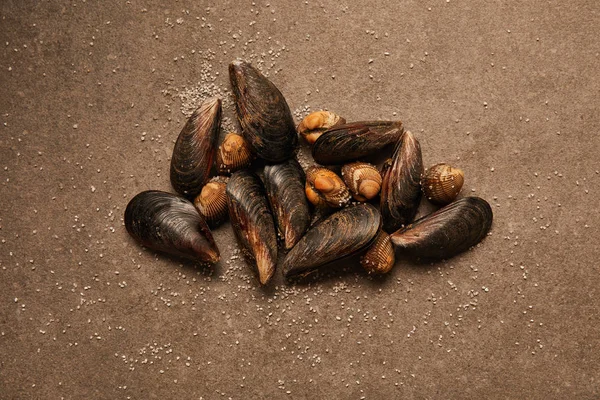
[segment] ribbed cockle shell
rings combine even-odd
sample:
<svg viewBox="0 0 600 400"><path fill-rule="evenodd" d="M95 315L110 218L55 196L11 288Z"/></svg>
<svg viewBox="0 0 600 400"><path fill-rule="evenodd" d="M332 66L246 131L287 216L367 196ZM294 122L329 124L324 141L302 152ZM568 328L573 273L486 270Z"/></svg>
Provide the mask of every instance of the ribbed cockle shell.
<svg viewBox="0 0 600 400"><path fill-rule="evenodd" d="M363 268L370 274L385 274L391 270L395 263L395 251L389 236L385 231L380 230L374 242L361 258L360 262Z"/></svg>
<svg viewBox="0 0 600 400"><path fill-rule="evenodd" d="M200 213L211 226L216 226L222 222L227 218L228 211L226 191L227 177L215 177L203 187L201 193L194 199L194 204Z"/></svg>
<svg viewBox="0 0 600 400"><path fill-rule="evenodd" d="M321 134L332 127L346 123L345 119L334 113L329 111L316 111L306 116L297 127L298 132L311 146L316 141Z"/></svg>
<svg viewBox="0 0 600 400"><path fill-rule="evenodd" d="M306 196L311 203L318 207L323 207L340 208L347 204L351 197L348 189L340 177L332 171L326 168L315 166L311 166L306 172L306 181L305 190Z"/></svg>
<svg viewBox="0 0 600 400"><path fill-rule="evenodd" d="M382 182L382 178L377 168L371 164L363 162L353 162L343 166L341 171L342 177L347 186L355 199L362 202L368 201L374 198L380 191Z"/></svg>
<svg viewBox="0 0 600 400"><path fill-rule="evenodd" d="M217 154L217 160L216 164L218 173L223 174L230 174L239 170L247 167L251 164L253 156L249 144L242 136L232 132L227 134L218 149Z"/></svg>
<svg viewBox="0 0 600 400"><path fill-rule="evenodd" d="M449 204L456 199L462 188L464 181L464 174L462 170L443 163L439 163L426 170L421 180L421 184L423 192L426 198L434 204L443 205Z"/></svg>

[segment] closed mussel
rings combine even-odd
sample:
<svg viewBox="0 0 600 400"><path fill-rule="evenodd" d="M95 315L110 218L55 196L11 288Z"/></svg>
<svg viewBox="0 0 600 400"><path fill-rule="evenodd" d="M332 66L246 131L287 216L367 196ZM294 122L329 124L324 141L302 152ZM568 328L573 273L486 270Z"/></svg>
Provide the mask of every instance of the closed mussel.
<svg viewBox="0 0 600 400"><path fill-rule="evenodd" d="M283 163L265 166L264 173L264 182L269 201L275 217L279 233L283 240L285 249L288 250L292 248L309 227L311 218L309 206L305 194L305 175L303 169L296 160L292 158Z"/></svg>
<svg viewBox="0 0 600 400"><path fill-rule="evenodd" d="M343 166L341 172L344 181L355 199L362 202L368 201L374 198L380 191L382 182L382 178L377 168L371 164L363 162L353 162Z"/></svg>
<svg viewBox="0 0 600 400"><path fill-rule="evenodd" d="M335 126L345 124L346 120L333 112L327 111L317 111L312 113L311 113L304 118L298 126L297 130L300 135L311 145L327 130Z"/></svg>
<svg viewBox="0 0 600 400"><path fill-rule="evenodd" d="M419 220L391 234L391 239L394 245L403 252L424 258L436 259L447 258L466 250L480 242L490 230L493 218L492 210L488 202L478 197L467 197L458 200Z"/></svg>
<svg viewBox="0 0 600 400"><path fill-rule="evenodd" d="M203 187L200 193L194 200L194 204L200 213L206 220L210 226L217 226L227 218L228 213L228 209L226 191L227 177L219 176L212 179Z"/></svg>
<svg viewBox="0 0 600 400"><path fill-rule="evenodd" d="M443 205L449 204L456 199L462 188L464 181L464 174L462 170L444 163L440 163L433 166L425 171L424 175L421 180L421 184L423 192L426 198L434 204Z"/></svg>
<svg viewBox="0 0 600 400"><path fill-rule="evenodd" d="M135 196L127 205L124 216L125 227L130 235L144 246L157 251L164 252L177 256L202 262L214 264L219 261L220 255L207 224L191 202L185 199L166 192L158 191L144 191Z"/></svg>
<svg viewBox="0 0 600 400"><path fill-rule="evenodd" d="M216 164L218 173L223 174L230 174L239 170L247 167L251 164L253 156L249 144L242 136L235 133L228 133L219 147L217 153L217 160Z"/></svg>
<svg viewBox="0 0 600 400"><path fill-rule="evenodd" d="M342 179L333 171L324 167L312 166L306 172L306 180L305 191L307 199L315 206L321 208L340 208L347 204L351 197L348 189Z"/></svg>
<svg viewBox="0 0 600 400"><path fill-rule="evenodd" d="M286 278L304 275L320 267L335 261L357 253L366 248L372 243L381 225L381 215L375 207L369 204L361 204L345 208L336 212L308 231L298 242L287 255L283 263L283 273Z"/></svg>
<svg viewBox="0 0 600 400"><path fill-rule="evenodd" d="M396 142L403 136L403 126L401 121L368 121L364 122L357 122L336 126L323 133L315 142L312 148L312 156L317 163L325 165L338 164L342 164L349 161L353 161L373 154L378 152L388 145Z"/></svg>
<svg viewBox="0 0 600 400"><path fill-rule="evenodd" d="M268 162L275 163L281 162L293 156L298 144L298 139L294 122L288 105L284 97L274 84L248 63L238 60L231 63L229 67L229 74L236 106L237 116L244 136L257 156Z"/></svg>
<svg viewBox="0 0 600 400"><path fill-rule="evenodd" d="M260 283L264 285L270 280L274 273L277 260L277 240L274 223L264 188L258 176L248 171L239 171L231 175L226 188L230 220L235 233L242 247L244 254L248 260L253 263L256 269Z"/></svg>
<svg viewBox="0 0 600 400"><path fill-rule="evenodd" d="M421 197L420 178L423 172L423 166L421 150L419 142L411 132L407 131L396 147L390 163L384 169L381 193L380 209L384 220L384 229L390 233L413 221L416 214Z"/></svg>
<svg viewBox="0 0 600 400"><path fill-rule="evenodd" d="M189 199L194 199L201 190L202 186L209 180L211 170L215 157L216 147L221 121L221 100L217 98L209 98L201 103L188 120L179 135L173 150L170 169L170 178L173 188L180 194Z"/></svg>
<svg viewBox="0 0 600 400"><path fill-rule="evenodd" d="M370 274L385 274L391 270L395 263L395 251L389 236L385 231L380 230L377 235L375 241L363 255L360 260L361 266Z"/></svg>

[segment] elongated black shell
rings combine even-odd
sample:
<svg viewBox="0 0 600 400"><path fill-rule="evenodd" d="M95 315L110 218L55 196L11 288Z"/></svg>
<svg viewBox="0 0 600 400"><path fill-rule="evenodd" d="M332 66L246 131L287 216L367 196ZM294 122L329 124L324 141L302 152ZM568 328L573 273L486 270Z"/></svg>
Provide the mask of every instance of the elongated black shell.
<svg viewBox="0 0 600 400"><path fill-rule="evenodd" d="M492 210L488 202L478 197L466 197L452 203L392 234L391 239L393 244L404 252L425 258L435 259L448 258L466 250L480 242L490 230L493 218Z"/></svg>
<svg viewBox="0 0 600 400"><path fill-rule="evenodd" d="M288 250L294 246L306 231L310 225L311 218L309 206L304 192L305 182L305 174L302 168L295 159L290 159L283 163L265 166L264 171L264 178L265 186L269 201L275 217L279 233L283 239L285 249Z"/></svg>
<svg viewBox="0 0 600 400"><path fill-rule="evenodd" d="M326 131L317 139L312 148L312 156L317 163L324 165L341 164L368 156L381 150L386 146L390 144L395 143L402 137L404 131L403 126L401 121L364 121L336 126Z"/></svg>
<svg viewBox="0 0 600 400"><path fill-rule="evenodd" d="M237 171L230 177L226 190L231 223L238 240L243 248L244 254L249 261L253 263L258 273L260 283L264 285L270 280L274 273L277 260L277 240L273 216L270 211L266 194L261 181L255 174L247 171Z"/></svg>
<svg viewBox="0 0 600 400"><path fill-rule="evenodd" d="M129 203L125 211L124 218L126 229L132 237L143 245L151 249L194 260L213 264L219 261L220 255L211 233L204 219L198 212L192 203L185 199L169 193L160 191L144 191L135 196Z"/></svg>
<svg viewBox="0 0 600 400"><path fill-rule="evenodd" d="M237 116L244 136L257 156L271 163L281 162L293 156L298 145L298 138L293 119L288 105L284 97L274 84L248 63L238 60L229 64L229 74L235 100Z"/></svg>
<svg viewBox="0 0 600 400"><path fill-rule="evenodd" d="M358 204L341 210L331 215L326 219L308 231L292 249L287 255L283 263L283 273L286 278L290 278L296 275L303 275L317 268L337 260L354 254L368 247L374 240L381 225L381 215L375 207L369 204Z"/></svg>
<svg viewBox="0 0 600 400"><path fill-rule="evenodd" d="M212 166L215 158L217 142L220 128L222 110L220 98L211 98L203 101L190 117L179 135L173 150L170 171L170 178L173 188L180 194L189 199L194 199L200 192L204 184L208 183Z"/></svg>
<svg viewBox="0 0 600 400"><path fill-rule="evenodd" d="M384 223L384 229L388 232L392 232L411 222L415 217L422 195L420 183L421 176L424 170L420 145L417 139L411 132L407 131L396 147L390 164L384 169L380 198L380 208Z"/></svg>

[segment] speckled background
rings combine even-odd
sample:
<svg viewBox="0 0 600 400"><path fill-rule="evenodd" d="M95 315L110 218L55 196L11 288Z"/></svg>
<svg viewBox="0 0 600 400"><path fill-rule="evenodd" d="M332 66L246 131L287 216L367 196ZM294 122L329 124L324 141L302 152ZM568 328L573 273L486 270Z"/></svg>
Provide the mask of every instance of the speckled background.
<svg viewBox="0 0 600 400"><path fill-rule="evenodd" d="M187 1L3 1L0 5L0 340L0 398L5 399L292 398L519 399L600 398L599 240L600 4L596 1L373 1ZM226 65L239 56L260 67L284 93L297 121L309 111L328 107L351 120L400 118L420 139L426 166L445 160L462 168L467 176L462 195L478 195L491 202L495 215L492 231L479 247L445 262L421 265L401 257L388 277L372 280L354 262L322 279L287 287L280 275L264 290L240 258L228 223L214 231L223 259L211 272L141 249L127 234L121 221L126 204L136 193L148 189L170 190L168 171L172 146L192 107L209 94L224 96L225 128L235 127Z"/></svg>

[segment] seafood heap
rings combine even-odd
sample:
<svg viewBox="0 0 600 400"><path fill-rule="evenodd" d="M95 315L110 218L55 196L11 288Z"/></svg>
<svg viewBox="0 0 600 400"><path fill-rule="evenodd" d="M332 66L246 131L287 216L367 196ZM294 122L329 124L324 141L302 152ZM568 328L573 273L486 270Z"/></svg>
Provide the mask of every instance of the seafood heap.
<svg viewBox="0 0 600 400"><path fill-rule="evenodd" d="M419 140L398 121L371 121L351 122L331 111L317 111L306 116L296 127L287 102L277 87L256 68L244 61L234 61L228 68L241 134L229 132L219 144L222 108L220 98L209 98L201 103L183 127L174 146L170 172L171 185L179 195L153 190L138 193L127 205L124 220L127 231L136 241L150 249L203 263L217 264L220 254L211 232L228 218L247 262L251 265L261 285L267 285L274 275L280 255L283 275L287 281L355 258L368 274L387 274L394 266L398 255L430 260L450 258L476 245L485 238L491 228L493 217L491 206L479 197L464 197L457 200L464 182L464 171L442 162L425 170ZM301 136L310 146L315 164L305 171L295 158ZM414 221L423 198L441 209ZM389 158L379 167L375 161L387 152ZM310 224L316 214L317 222Z"/></svg>

